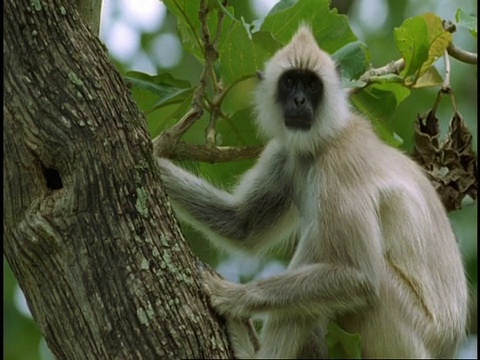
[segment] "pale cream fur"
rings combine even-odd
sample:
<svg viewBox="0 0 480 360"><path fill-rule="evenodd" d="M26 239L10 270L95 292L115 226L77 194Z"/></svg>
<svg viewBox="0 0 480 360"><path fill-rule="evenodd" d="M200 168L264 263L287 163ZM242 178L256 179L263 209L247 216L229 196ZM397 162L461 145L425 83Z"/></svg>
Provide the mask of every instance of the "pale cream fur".
<svg viewBox="0 0 480 360"><path fill-rule="evenodd" d="M259 128L270 140L264 153L231 194L215 189L204 181L178 168L166 160L160 160L163 178L173 204L182 216L200 228L217 244L256 253L293 233L299 234L296 250L286 272L266 279L243 284L234 284L206 274L205 281L212 305L229 319L231 341L238 358L319 358L328 356L324 340L327 324L332 320L349 332L360 333L362 358L452 358L464 334L467 316L467 286L460 253L446 213L434 189L420 167L405 155L380 141L366 120L350 111L331 58L319 48L308 27L302 26L287 46L279 51L266 65L264 78L255 96ZM290 130L285 127L279 107L275 100L278 79L284 71L294 68L304 68L314 71L324 83L324 94L313 125L309 131ZM259 349L237 320L264 315Z"/></svg>

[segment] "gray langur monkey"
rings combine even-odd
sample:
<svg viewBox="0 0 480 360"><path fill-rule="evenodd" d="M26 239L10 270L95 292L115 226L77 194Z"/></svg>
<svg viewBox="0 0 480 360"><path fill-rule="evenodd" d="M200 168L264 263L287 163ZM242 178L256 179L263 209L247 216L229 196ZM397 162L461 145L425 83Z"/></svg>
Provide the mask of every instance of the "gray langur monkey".
<svg viewBox="0 0 480 360"><path fill-rule="evenodd" d="M452 358L464 334L467 318L467 285L460 252L445 210L434 189L420 167L400 151L384 144L376 135L367 121L351 111L333 61L317 44L309 28L303 24L288 44L268 61L256 94L256 110L259 129L270 139L255 166L244 175L232 193L221 190L164 159L158 159L167 193L178 215L204 232L211 241L220 246L255 254L296 234L298 242L287 270L282 274L244 284L235 284L207 274L204 279L213 307L231 321L229 333L236 356L242 358L313 358L326 356L324 340L327 325L331 320L348 332L360 334L362 358ZM265 316L258 350L238 322L256 315Z"/></svg>

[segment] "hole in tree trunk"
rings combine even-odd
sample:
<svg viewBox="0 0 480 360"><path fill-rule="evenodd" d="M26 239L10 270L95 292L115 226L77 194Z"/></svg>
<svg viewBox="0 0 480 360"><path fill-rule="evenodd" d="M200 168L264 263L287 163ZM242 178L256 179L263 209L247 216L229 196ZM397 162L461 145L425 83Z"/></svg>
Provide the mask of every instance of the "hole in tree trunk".
<svg viewBox="0 0 480 360"><path fill-rule="evenodd" d="M63 186L61 178L59 173L56 169L46 168L42 163L42 168L44 176L46 180L46 184L49 189L53 190L57 190L62 188Z"/></svg>

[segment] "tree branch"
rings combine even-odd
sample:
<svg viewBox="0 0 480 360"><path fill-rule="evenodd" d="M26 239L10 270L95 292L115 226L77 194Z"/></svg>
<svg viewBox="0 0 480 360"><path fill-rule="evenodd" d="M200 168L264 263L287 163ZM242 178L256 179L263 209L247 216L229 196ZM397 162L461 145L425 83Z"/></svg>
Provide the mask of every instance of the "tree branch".
<svg viewBox="0 0 480 360"><path fill-rule="evenodd" d="M206 145L196 145L183 142L178 142L174 147L170 148L169 152L163 154L164 157L175 160L187 160L211 163L217 163L237 161L252 159L258 157L264 147L260 146L245 146L235 147Z"/></svg>
<svg viewBox="0 0 480 360"><path fill-rule="evenodd" d="M371 78L377 76L381 76L389 74L398 74L405 68L405 63L404 59L398 59L382 67L369 69L364 74L360 76L360 80L369 83Z"/></svg>
<svg viewBox="0 0 480 360"><path fill-rule="evenodd" d="M452 42L447 48L448 54L454 58L462 62L470 64L477 64L477 53L470 52L462 49L458 47Z"/></svg>

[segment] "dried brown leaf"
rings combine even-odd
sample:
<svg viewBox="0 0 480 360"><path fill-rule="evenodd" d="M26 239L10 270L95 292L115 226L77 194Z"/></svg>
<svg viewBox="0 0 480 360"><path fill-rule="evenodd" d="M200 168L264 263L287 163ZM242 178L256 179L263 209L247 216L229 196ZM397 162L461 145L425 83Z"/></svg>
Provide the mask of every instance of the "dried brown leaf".
<svg viewBox="0 0 480 360"><path fill-rule="evenodd" d="M474 201L477 197L478 184L477 160L472 148L472 134L465 124L462 115L456 110L451 120L448 134L445 141L439 146L439 131L438 120L435 115L436 106L425 115L416 117L415 127L413 158L424 168L433 185L439 194L443 203L448 211L460 209L462 201L468 194Z"/></svg>
<svg viewBox="0 0 480 360"><path fill-rule="evenodd" d="M449 170L450 176L455 179L459 191L462 195L462 198L467 195L471 196L475 200L477 196L478 184L477 161L476 156L472 149L472 134L465 124L462 116L457 110L452 117L446 141L442 144L443 159L443 163Z"/></svg>
<svg viewBox="0 0 480 360"><path fill-rule="evenodd" d="M439 128L438 121L433 110L431 110L425 115L418 115L414 125L414 149L412 155L416 161L428 170L433 170L438 162L439 148L438 144L439 132Z"/></svg>

